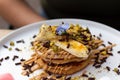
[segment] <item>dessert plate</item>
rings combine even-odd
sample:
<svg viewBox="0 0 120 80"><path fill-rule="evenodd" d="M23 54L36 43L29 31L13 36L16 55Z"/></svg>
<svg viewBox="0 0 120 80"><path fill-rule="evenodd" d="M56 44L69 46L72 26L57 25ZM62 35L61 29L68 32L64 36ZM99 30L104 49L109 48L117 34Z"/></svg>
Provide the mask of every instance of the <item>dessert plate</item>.
<svg viewBox="0 0 120 80"><path fill-rule="evenodd" d="M104 40L104 44L107 45L109 44L109 42L116 44L117 44L113 49L112 54L113 52L113 56L111 56L107 59L106 63L103 64L102 67L96 69L91 65L90 65L81 71L75 74L71 75L72 76L77 76L83 73L84 72L90 76L96 78L96 80L101 80L106 77L108 80L108 78L111 80L120 80L120 72L116 72L115 70L117 69L118 70L120 66L120 32L106 25L96 22L87 20L77 19L54 19L56 20L51 20L43 21L39 22L24 26L21 28L17 29L14 31L10 33L1 39L0 40L0 74L9 73L12 75L15 80L29 80L29 78L36 75L42 71L40 70L35 72L28 77L26 76L21 75L22 68L19 64L19 62L23 59L29 59L31 55L33 52L31 49L31 41L33 41L35 36L39 31L40 26L43 24L54 25L58 25L62 23L62 22L72 24L79 24L84 27L88 27L93 35L100 36L101 36L101 39ZM109 67L110 69L110 71L107 70L106 67Z"/></svg>

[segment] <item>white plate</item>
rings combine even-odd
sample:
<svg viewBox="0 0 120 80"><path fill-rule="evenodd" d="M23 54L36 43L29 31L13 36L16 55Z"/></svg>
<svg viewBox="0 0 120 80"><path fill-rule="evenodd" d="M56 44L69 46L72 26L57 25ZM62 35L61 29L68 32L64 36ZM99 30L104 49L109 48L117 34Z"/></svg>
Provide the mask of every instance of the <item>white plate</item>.
<svg viewBox="0 0 120 80"><path fill-rule="evenodd" d="M84 71L91 72L97 79L98 80L103 77L108 77L112 80L120 80L120 74L119 76L114 72L112 71L115 67L116 69L120 63L120 54L119 54L116 52L120 50L120 32L106 25L101 24L96 22L86 20L72 19L55 19L57 20L52 20L44 21L28 25L25 26L12 32L0 40L0 59L3 58L7 57L5 56L10 56L10 58L9 60L5 60L1 63L2 65L0 67L0 74L7 73L11 73L13 76L15 80L28 80L28 77L22 76L21 73L21 66L15 66L15 63L20 61L21 58L26 58L28 59L32 53L32 51L30 49L30 43L33 39L32 37L39 32L39 28L42 24L57 25L61 24L62 22L66 23L79 24L83 26L84 27L88 27L90 29L91 33L97 35L97 37L100 33L102 34L102 38L105 42L106 45L108 40L109 41L118 45L116 47L115 46L113 52L114 56L107 59L107 62L102 65L102 68L98 69L93 68L95 67L89 66L82 71ZM10 51L7 49L3 48L3 46L4 44L10 47L9 45L10 41L11 41L15 42L15 46L11 48L14 50ZM26 44L21 44L23 43L16 44L16 40L17 41L23 39L24 39L25 43ZM13 55L18 55L19 57L19 59L16 59L14 62L12 61ZM112 70L108 72L106 69L103 69L107 66L110 66ZM17 48L15 47L22 49L21 53L13 49ZM33 76L37 74L37 71L35 74L29 75L32 76ZM79 73L76 73L76 75L80 75L80 71Z"/></svg>

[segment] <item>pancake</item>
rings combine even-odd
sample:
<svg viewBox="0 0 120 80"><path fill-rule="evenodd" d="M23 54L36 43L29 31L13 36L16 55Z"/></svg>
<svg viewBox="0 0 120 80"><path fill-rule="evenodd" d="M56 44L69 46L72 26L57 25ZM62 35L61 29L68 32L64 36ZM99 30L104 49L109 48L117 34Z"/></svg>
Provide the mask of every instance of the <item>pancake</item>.
<svg viewBox="0 0 120 80"><path fill-rule="evenodd" d="M38 62L36 63L40 65L38 66L42 66L40 67L46 71L56 74L65 75L69 75L77 72L83 69L84 68L90 63L91 58L90 56L87 60L80 62L74 62L63 64L58 64L60 65L56 64L48 64L44 61L41 59L39 59L35 62Z"/></svg>
<svg viewBox="0 0 120 80"><path fill-rule="evenodd" d="M39 42L35 42L34 45L35 52L41 56L41 57L44 61L56 64L63 64L71 62L80 62L86 59L82 58L80 58L75 56L64 50L63 49L59 51L55 52L54 53L53 49L49 49L45 47L41 46L39 47L35 45L40 43Z"/></svg>

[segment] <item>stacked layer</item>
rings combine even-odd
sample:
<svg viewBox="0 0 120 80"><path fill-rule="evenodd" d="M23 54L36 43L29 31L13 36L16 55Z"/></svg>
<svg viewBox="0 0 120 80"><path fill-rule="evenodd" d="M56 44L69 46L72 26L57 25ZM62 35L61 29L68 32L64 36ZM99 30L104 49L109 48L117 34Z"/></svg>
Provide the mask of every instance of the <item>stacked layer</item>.
<svg viewBox="0 0 120 80"><path fill-rule="evenodd" d="M98 59L98 55L100 55L99 59L101 59L101 60L109 56L109 55L105 54L107 55L98 54L99 53L103 53L101 52L107 53L109 48L113 47L111 46L104 48L98 50L99 46L103 44L103 41L96 37L92 35L91 34L88 28L82 28L82 27L78 25L73 25L63 24L59 26L54 26L42 25L39 33L35 39L32 43L33 47L33 49L35 52L32 56L32 58L28 60L23 62L22 67L23 65L23 73L21 74L25 75L29 74L35 71L35 70L42 69L47 72L54 73L52 74L67 75L72 74L81 70L87 66L90 63L97 57ZM36 79L40 80L41 79L39 75L39 78Z"/></svg>

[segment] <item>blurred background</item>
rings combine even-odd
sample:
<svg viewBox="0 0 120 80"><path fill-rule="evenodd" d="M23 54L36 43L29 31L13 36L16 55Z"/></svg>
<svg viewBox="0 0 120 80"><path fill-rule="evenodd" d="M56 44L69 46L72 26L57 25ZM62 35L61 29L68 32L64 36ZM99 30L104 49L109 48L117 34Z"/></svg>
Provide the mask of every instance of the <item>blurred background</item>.
<svg viewBox="0 0 120 80"><path fill-rule="evenodd" d="M26 0L29 5L39 14L42 16L46 17L48 19L65 18L72 18L85 19L99 22L110 26L117 29L118 30L120 30L120 1L118 0L40 0L42 1L38 0ZM0 28L8 28L9 26L9 25L5 20L0 17Z"/></svg>
<svg viewBox="0 0 120 80"><path fill-rule="evenodd" d="M39 15L41 11L41 15L43 11L40 4L40 0L24 0L27 1L28 5L29 4ZM0 16L0 27L1 29L5 28L3 29L9 29L7 28L11 25L9 24Z"/></svg>

